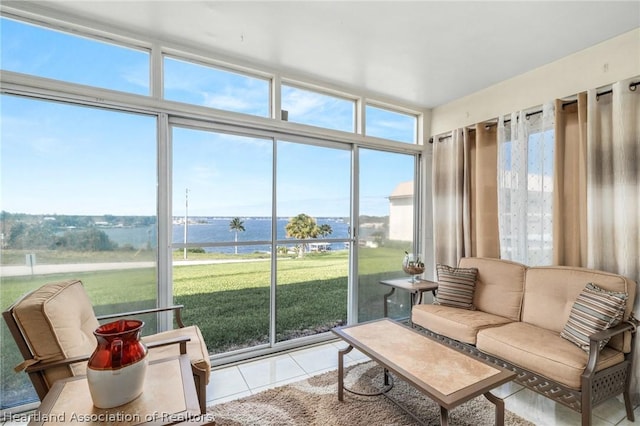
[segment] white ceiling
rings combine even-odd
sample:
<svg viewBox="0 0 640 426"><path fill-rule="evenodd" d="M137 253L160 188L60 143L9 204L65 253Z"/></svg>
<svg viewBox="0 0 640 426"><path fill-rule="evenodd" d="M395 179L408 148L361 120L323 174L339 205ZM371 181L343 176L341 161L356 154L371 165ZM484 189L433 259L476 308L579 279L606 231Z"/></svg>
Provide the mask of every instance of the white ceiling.
<svg viewBox="0 0 640 426"><path fill-rule="evenodd" d="M640 26L640 1L406 1L189 1L105 1L46 0L32 3L61 13L87 18L159 39L206 49L229 59L235 59L289 76L312 79L424 108L438 106L599 43ZM23 2L4 1L17 7L25 7Z"/></svg>

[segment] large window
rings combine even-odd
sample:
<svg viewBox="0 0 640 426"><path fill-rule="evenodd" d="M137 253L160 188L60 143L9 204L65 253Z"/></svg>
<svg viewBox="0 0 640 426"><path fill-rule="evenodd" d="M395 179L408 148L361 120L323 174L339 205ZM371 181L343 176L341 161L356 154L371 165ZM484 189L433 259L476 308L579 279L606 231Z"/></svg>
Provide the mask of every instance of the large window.
<svg viewBox="0 0 640 426"><path fill-rule="evenodd" d="M366 135L371 136L409 143L417 143L417 134L418 124L416 115L404 113L392 110L388 108L384 108L371 105L366 105Z"/></svg>
<svg viewBox="0 0 640 426"><path fill-rule="evenodd" d="M402 253L417 248L415 216L419 195L414 186L420 149L387 142L415 136L417 116L386 110L368 112L365 135L355 135L360 112L355 106L366 98L303 84L279 84L286 77L210 66L217 58L195 63L154 39L118 45L115 33L109 42L1 18L3 73L0 118L0 236L0 303L3 310L21 295L47 282L80 277L98 314L127 311L175 303L184 304L183 319L199 326L215 362L220 363L333 337L328 331L334 326L383 316L381 279L401 276ZM35 400L34 393L24 374L16 375L11 368L22 360L5 325L1 324L0 405L5 408ZM398 294L388 312L396 318L408 316L408 297ZM145 334L167 327L164 316L145 318ZM272 117L277 90L287 117ZM151 87L163 90L164 96L151 98ZM130 46L158 46L151 51Z"/></svg>
<svg viewBox="0 0 640 426"><path fill-rule="evenodd" d="M267 79L252 77L218 68L198 64L165 56L164 61L164 97L167 99L224 110L249 114L265 117L269 116L269 109L270 83Z"/></svg>
<svg viewBox="0 0 640 426"><path fill-rule="evenodd" d="M283 118L289 121L316 126L328 129L350 132L355 132L355 101L342 98L294 86L282 84L282 102Z"/></svg>
<svg viewBox="0 0 640 426"><path fill-rule="evenodd" d="M499 224L501 257L530 265L547 265L552 263L553 253L553 224L552 220L553 204L554 137L553 116L553 107L546 104L542 112L533 114L514 113L509 121L499 120L498 131L499 138L498 163L498 174Z"/></svg>
<svg viewBox="0 0 640 426"><path fill-rule="evenodd" d="M144 95L150 95L150 56L147 51L130 48L31 25L5 18L0 18L0 37L2 41L1 58L2 69L75 83Z"/></svg>
<svg viewBox="0 0 640 426"><path fill-rule="evenodd" d="M157 238L156 223L156 121L154 117L19 98L3 95L0 119L0 172L2 207L0 219L2 271L0 285L0 308L4 310L21 295L45 283L69 279L82 279L97 315L155 307L157 298L156 259ZM36 398L26 374L16 374L13 369L22 359L4 323L0 329L1 344L2 407L12 406ZM155 332L155 317L145 318L145 333Z"/></svg>

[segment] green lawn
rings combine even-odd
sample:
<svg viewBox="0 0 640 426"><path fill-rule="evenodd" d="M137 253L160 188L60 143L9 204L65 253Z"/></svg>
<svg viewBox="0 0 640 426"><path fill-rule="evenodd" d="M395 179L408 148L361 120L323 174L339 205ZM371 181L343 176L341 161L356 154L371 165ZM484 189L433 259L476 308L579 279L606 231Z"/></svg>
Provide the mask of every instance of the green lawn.
<svg viewBox="0 0 640 426"><path fill-rule="evenodd" d="M268 342L269 324L269 305L271 264L270 260L257 260L253 262L179 266L173 268L173 290L175 303L185 305L183 318L187 324L198 324L210 352L217 353ZM299 259L285 258L277 260L277 297L276 340L280 341L300 336L325 331L346 321L348 258L347 251L311 254ZM3 310L21 295L47 282L73 278L82 279L98 314L125 311L156 306L156 268L142 268L127 270L101 271L26 277L3 277L0 286L0 305ZM382 311L382 295L386 290L376 283L382 278L397 276L402 255L401 249L361 249L359 282L368 291L360 291L361 317L368 319L380 316ZM15 375L11 367L22 361L4 324L0 330L2 339L1 375L4 395L8 395L18 387L18 380L24 381L24 375ZM149 333L155 329L155 318L144 318ZM189 258L194 260L195 255L190 253Z"/></svg>

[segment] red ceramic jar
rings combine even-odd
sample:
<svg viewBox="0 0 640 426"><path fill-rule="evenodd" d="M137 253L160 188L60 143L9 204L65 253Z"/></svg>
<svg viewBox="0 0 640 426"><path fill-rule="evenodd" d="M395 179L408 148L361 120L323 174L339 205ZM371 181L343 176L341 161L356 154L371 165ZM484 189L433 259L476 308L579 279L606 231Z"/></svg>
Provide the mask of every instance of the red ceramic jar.
<svg viewBox="0 0 640 426"><path fill-rule="evenodd" d="M143 321L127 319L122 319L100 326L94 331L97 341L97 346L90 358L87 367L87 378L94 405L99 408L110 408L130 402L142 393L147 364L147 349L140 339L141 331L144 325Z"/></svg>

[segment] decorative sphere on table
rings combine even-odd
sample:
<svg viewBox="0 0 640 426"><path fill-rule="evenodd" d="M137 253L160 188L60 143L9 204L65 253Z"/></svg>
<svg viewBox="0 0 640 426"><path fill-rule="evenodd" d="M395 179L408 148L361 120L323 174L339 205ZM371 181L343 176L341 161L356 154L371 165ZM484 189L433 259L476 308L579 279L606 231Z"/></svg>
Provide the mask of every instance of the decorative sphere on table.
<svg viewBox="0 0 640 426"><path fill-rule="evenodd" d="M402 268L404 272L412 276L411 282L415 282L417 280L417 276L423 273L425 269L425 265L420 259L419 257L415 257L412 253L405 252L405 255L402 264Z"/></svg>

